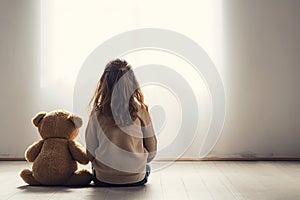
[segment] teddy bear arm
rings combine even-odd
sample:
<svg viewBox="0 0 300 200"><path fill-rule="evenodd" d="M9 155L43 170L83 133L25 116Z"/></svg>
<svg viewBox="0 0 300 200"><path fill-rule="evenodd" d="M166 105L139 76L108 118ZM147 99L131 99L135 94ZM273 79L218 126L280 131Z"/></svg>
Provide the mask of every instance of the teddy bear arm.
<svg viewBox="0 0 300 200"><path fill-rule="evenodd" d="M89 160L86 153L85 149L79 144L73 141L70 141L69 144L69 149L71 153L73 158L81 164L88 164Z"/></svg>
<svg viewBox="0 0 300 200"><path fill-rule="evenodd" d="M40 152L44 142L42 139L41 141L39 141L33 144L29 147L28 148L26 151L25 156L27 161L31 162L35 162L34 161Z"/></svg>

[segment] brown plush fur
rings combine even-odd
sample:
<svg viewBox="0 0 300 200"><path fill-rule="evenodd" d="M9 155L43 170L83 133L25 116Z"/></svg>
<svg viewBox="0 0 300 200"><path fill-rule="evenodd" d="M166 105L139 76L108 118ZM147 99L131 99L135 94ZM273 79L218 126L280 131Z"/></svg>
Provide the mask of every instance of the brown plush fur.
<svg viewBox="0 0 300 200"><path fill-rule="evenodd" d="M82 119L66 111L59 110L48 113L44 112L38 113L36 117L32 120L34 125L37 127L42 138L43 139L35 143L28 148L25 154L27 161L33 162L32 171L26 169L22 171L20 175L27 184L36 186L41 185L60 185L77 186L88 185L93 177L90 172L86 170L77 171L77 162L84 164L88 164L89 160L83 147L74 141L78 134L79 129L82 125Z"/></svg>

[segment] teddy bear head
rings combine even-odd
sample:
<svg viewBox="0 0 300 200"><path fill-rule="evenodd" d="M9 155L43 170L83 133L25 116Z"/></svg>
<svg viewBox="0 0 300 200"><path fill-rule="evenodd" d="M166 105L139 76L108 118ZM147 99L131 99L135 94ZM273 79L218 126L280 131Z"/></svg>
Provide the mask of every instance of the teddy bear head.
<svg viewBox="0 0 300 200"><path fill-rule="evenodd" d="M40 134L43 139L52 138L62 138L70 140L72 140L76 138L78 134L79 130L83 123L81 118L67 111L61 110L57 110L49 113L43 112L38 113L33 119L32 121L34 125L39 128L38 129Z"/></svg>

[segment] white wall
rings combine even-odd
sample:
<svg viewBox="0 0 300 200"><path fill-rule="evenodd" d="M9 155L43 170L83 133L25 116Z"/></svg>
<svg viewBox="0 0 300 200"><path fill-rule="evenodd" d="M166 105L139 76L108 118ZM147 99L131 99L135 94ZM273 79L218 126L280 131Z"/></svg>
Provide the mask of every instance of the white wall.
<svg viewBox="0 0 300 200"><path fill-rule="evenodd" d="M223 2L224 23L224 65L221 69L221 74L224 81L227 98L227 115L223 132L219 141L208 157L300 157L300 103L300 66L300 22L300 1L294 0L253 0L249 1L243 0L227 0ZM45 102L45 98L39 97L40 83L39 15L39 0L1 0L0 5L0 77L1 99L0 110L2 114L0 118L0 158L22 157L27 146L39 138L30 122L31 117L43 107L54 108L61 104L51 100ZM195 141L184 157L197 157L199 140Z"/></svg>
<svg viewBox="0 0 300 200"><path fill-rule="evenodd" d="M0 3L0 81L1 100L0 109L1 114L0 119L0 133L1 137L0 144L0 158L15 157L24 157L24 151L26 147L39 137L31 124L30 120L38 110L36 103L37 93L39 86L39 0L29 0L25 1L19 0L1 0Z"/></svg>
<svg viewBox="0 0 300 200"><path fill-rule="evenodd" d="M223 134L209 157L300 157L300 52L300 1L294 0L241 0L225 0L224 5L224 72L223 76L227 97L227 115Z"/></svg>

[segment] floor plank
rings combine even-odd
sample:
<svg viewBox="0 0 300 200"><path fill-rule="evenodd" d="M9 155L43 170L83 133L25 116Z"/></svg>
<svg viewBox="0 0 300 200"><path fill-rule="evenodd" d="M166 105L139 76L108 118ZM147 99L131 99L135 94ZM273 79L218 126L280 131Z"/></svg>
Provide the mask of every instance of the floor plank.
<svg viewBox="0 0 300 200"><path fill-rule="evenodd" d="M9 161L0 161L0 182L2 187L0 189L0 200L7 200L28 199L49 200L65 200L70 199L75 200L79 199L96 200L112 200L116 199L133 200L143 199L152 200L174 200L178 199L182 200L186 199L225 200L275 200L279 199L290 200L300 199L300 162L272 161L247 161L206 161L176 162L161 170L152 172L146 186L139 187L119 188L101 188L92 186L83 188L51 187L31 187L26 185L19 176L20 171L25 168L31 168L31 165L25 162ZM154 168L162 163L158 162L152 164Z"/></svg>

